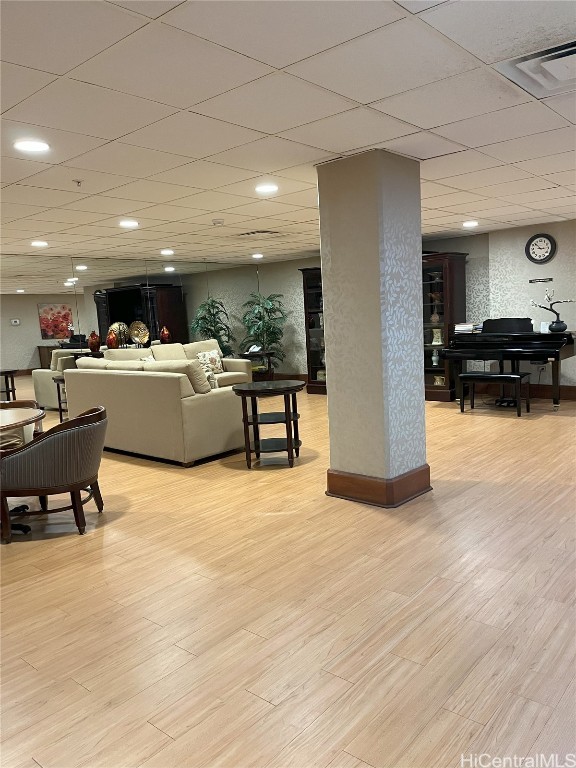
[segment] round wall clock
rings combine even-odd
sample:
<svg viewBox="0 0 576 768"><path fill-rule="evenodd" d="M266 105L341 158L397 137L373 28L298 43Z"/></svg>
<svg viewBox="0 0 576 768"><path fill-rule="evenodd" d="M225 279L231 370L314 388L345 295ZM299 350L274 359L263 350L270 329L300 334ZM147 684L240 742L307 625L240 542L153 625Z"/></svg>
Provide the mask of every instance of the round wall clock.
<svg viewBox="0 0 576 768"><path fill-rule="evenodd" d="M527 241L525 248L526 257L532 262L536 264L544 264L550 261L555 255L557 248L557 244L554 238L548 234L536 234Z"/></svg>

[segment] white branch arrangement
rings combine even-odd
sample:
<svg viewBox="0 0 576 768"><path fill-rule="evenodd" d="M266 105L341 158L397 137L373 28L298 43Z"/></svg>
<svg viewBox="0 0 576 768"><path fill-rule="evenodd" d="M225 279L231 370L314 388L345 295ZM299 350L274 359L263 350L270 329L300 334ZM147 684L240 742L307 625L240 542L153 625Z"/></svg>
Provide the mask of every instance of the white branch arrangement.
<svg viewBox="0 0 576 768"><path fill-rule="evenodd" d="M531 299L531 306L537 307L553 313L556 317L556 322L560 321L560 316L558 312L552 308L557 304L564 303L574 303L575 300L560 300L552 301L554 295L554 291L546 291L545 296L545 300L549 303L548 307L541 304L538 304Z"/></svg>

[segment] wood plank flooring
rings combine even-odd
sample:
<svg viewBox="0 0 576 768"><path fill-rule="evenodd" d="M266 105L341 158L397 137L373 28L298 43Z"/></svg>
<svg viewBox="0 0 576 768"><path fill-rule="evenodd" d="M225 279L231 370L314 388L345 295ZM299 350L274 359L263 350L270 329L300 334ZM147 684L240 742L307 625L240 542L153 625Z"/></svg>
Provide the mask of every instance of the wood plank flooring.
<svg viewBox="0 0 576 768"><path fill-rule="evenodd" d="M575 490L575 403L565 402L555 414L549 401L535 401L529 417L480 407L461 415L456 404L427 403L428 454L434 491L392 511L329 498L324 494L329 463L325 397L302 395L299 399L303 448L295 467L271 466L248 471L240 453L185 468L105 452L100 479L106 510L99 518L93 504L87 505L87 535L78 537L71 514L32 518L33 534L2 548L2 768L384 768L457 768L463 756L486 753L498 757L576 753ZM31 380L17 379L18 397L31 396Z"/></svg>

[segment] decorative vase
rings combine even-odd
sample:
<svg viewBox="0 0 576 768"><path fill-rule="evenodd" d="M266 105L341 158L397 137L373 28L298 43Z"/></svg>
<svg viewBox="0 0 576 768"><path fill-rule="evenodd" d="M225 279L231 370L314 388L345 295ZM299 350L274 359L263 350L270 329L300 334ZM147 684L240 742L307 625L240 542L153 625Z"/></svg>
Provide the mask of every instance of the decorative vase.
<svg viewBox="0 0 576 768"><path fill-rule="evenodd" d="M160 342L163 344L170 343L171 339L171 335L170 332L166 326L163 326L160 332L159 339L160 337Z"/></svg>
<svg viewBox="0 0 576 768"><path fill-rule="evenodd" d="M441 346L442 346L444 342L443 343L442 329L440 328L434 328L433 330L433 334L432 345Z"/></svg>
<svg viewBox="0 0 576 768"><path fill-rule="evenodd" d="M438 366L439 364L439 353L437 349L434 349L432 353L432 365L434 366Z"/></svg>
<svg viewBox="0 0 576 768"><path fill-rule="evenodd" d="M100 336L93 330L88 337L87 342L91 353L95 353L99 352L100 344L101 343Z"/></svg>
<svg viewBox="0 0 576 768"><path fill-rule="evenodd" d="M113 330L109 330L106 339L106 346L110 349L119 349L119 342L117 334Z"/></svg>
<svg viewBox="0 0 576 768"><path fill-rule="evenodd" d="M550 332L555 333L563 332L567 330L567 324L558 318L556 320L549 324L548 328Z"/></svg>
<svg viewBox="0 0 576 768"><path fill-rule="evenodd" d="M432 315L430 317L430 321L433 323L438 323L440 320L440 318L435 308L434 311Z"/></svg>

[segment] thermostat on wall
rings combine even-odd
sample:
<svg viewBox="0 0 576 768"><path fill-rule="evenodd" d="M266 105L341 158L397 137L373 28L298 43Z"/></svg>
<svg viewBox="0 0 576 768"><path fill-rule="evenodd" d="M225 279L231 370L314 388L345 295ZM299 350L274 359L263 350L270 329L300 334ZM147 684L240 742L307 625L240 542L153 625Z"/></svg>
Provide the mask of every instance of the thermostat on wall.
<svg viewBox="0 0 576 768"><path fill-rule="evenodd" d="M13 326L19 326L20 324L20 319L18 318L12 318L14 319L10 319L10 324Z"/></svg>

